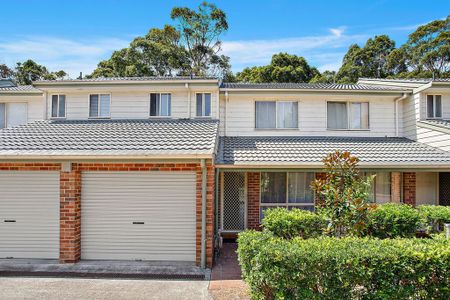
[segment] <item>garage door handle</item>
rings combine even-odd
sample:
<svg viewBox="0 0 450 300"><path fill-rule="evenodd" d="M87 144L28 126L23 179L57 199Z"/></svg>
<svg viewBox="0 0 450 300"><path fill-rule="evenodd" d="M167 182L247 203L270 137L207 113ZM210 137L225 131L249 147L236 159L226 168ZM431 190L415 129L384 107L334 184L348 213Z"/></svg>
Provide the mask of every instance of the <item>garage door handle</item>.
<svg viewBox="0 0 450 300"><path fill-rule="evenodd" d="M10 223L14 223L17 221L15 220L4 220L4 222Z"/></svg>
<svg viewBox="0 0 450 300"><path fill-rule="evenodd" d="M144 222L132 222L132 224L140 225L145 224Z"/></svg>

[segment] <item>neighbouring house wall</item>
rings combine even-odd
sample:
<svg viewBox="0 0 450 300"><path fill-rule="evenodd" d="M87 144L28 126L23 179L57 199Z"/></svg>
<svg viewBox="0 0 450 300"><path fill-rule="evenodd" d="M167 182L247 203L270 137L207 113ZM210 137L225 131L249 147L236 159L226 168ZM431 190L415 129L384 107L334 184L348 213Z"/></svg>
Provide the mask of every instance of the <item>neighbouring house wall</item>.
<svg viewBox="0 0 450 300"><path fill-rule="evenodd" d="M196 118L196 93L206 92L211 94L211 118L218 119L218 88L217 84L203 85L195 84L191 84L188 91L184 84L176 84L158 85L141 85L129 87L120 85L91 87L90 86L76 87L53 87L48 89L47 102L48 112L46 117L51 118L51 97L55 94L61 94L66 95L66 119L89 119L89 95L99 93L111 94L111 100L110 111L111 119L145 119L149 118L150 110L150 93L171 93L171 117L176 118Z"/></svg>
<svg viewBox="0 0 450 300"><path fill-rule="evenodd" d="M442 131L438 128L434 129L422 127L418 123L417 130L417 141L423 143L427 144L433 147L438 148L445 151L450 151L450 134Z"/></svg>
<svg viewBox="0 0 450 300"><path fill-rule="evenodd" d="M260 229L260 172L248 172L247 175L247 192L248 190L247 201L248 205L247 212L247 226L249 229L253 229L257 230Z"/></svg>
<svg viewBox="0 0 450 300"><path fill-rule="evenodd" d="M44 99L45 99L43 95L29 95L7 94L0 94L0 103L27 103L27 122L31 122L45 119L45 108Z"/></svg>
<svg viewBox="0 0 450 300"><path fill-rule="evenodd" d="M291 136L296 135L337 136L395 136L395 118L394 99L399 95L393 96L368 94L364 95L356 93L352 94L309 93L293 92L236 92L230 91L227 103L225 97L221 94L220 134L230 136ZM255 129L255 101L263 101L266 100L277 100L298 101L298 129L280 129L269 130ZM369 102L369 116L370 130L327 130L327 101L340 101Z"/></svg>
<svg viewBox="0 0 450 300"><path fill-rule="evenodd" d="M439 173L435 172L416 172L416 205L427 204L432 204L434 205L438 204L438 189Z"/></svg>
<svg viewBox="0 0 450 300"><path fill-rule="evenodd" d="M403 175L403 202L410 205L415 206L416 204L416 173L414 172L404 172Z"/></svg>
<svg viewBox="0 0 450 300"><path fill-rule="evenodd" d="M402 118L403 122L401 122L403 129L403 136L413 140L417 140L417 122L420 118L420 100L422 94L418 93L411 96L406 99L401 101L402 111Z"/></svg>
<svg viewBox="0 0 450 300"><path fill-rule="evenodd" d="M201 207L202 203L202 170L200 164L190 162L182 163L178 162L174 163L133 163L129 162L121 163L101 163L97 162L87 163L72 163L71 171L66 172L62 170L60 163L52 163L42 162L24 163L20 162L4 163L0 162L0 170L13 171L60 171L60 262L65 263L73 263L79 261L81 256L81 189L82 171L141 171L145 172L152 171L168 171L172 172L187 171L196 171L196 262L200 265L202 211ZM214 167L209 160L207 163L207 190L206 223L206 263L208 267L212 267L213 262L214 206Z"/></svg>

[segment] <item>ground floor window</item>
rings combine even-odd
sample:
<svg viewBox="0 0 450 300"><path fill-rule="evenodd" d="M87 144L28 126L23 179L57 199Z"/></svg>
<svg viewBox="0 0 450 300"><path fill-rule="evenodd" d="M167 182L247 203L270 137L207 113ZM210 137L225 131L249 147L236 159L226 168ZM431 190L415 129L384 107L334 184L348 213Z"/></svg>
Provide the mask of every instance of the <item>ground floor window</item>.
<svg viewBox="0 0 450 300"><path fill-rule="evenodd" d="M368 172L367 175L375 175L375 178L371 188L370 197L371 200L376 203L386 203L391 202L391 172Z"/></svg>
<svg viewBox="0 0 450 300"><path fill-rule="evenodd" d="M288 209L296 208L314 211L314 193L310 187L311 183L316 175L312 172L261 172L260 191L261 191L260 214L260 219L262 220L265 209L276 207L284 207Z"/></svg>

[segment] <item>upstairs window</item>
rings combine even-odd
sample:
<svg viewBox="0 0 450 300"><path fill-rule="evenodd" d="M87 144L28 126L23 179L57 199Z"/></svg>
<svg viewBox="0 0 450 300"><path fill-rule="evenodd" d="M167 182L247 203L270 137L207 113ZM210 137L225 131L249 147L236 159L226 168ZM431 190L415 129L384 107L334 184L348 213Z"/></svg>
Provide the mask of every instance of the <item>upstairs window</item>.
<svg viewBox="0 0 450 300"><path fill-rule="evenodd" d="M169 93L151 93L150 96L150 116L153 116L158 117L156 116L166 117L171 116L171 94Z"/></svg>
<svg viewBox="0 0 450 300"><path fill-rule="evenodd" d="M65 118L66 114L65 109L65 95L52 95L52 112L51 117L54 118Z"/></svg>
<svg viewBox="0 0 450 300"><path fill-rule="evenodd" d="M10 127L12 127L24 124L27 122L27 103L0 103L0 129Z"/></svg>
<svg viewBox="0 0 450 300"><path fill-rule="evenodd" d="M211 115L211 93L199 93L197 94L196 95L196 116L199 117L210 117Z"/></svg>
<svg viewBox="0 0 450 300"><path fill-rule="evenodd" d="M341 129L345 130L352 129L369 129L369 102L327 102L327 129Z"/></svg>
<svg viewBox="0 0 450 300"><path fill-rule="evenodd" d="M427 118L442 118L442 106L441 95L427 95Z"/></svg>
<svg viewBox="0 0 450 300"><path fill-rule="evenodd" d="M256 122L255 127L258 129L294 129L298 128L298 102L292 101L257 101L255 105L256 105Z"/></svg>
<svg viewBox="0 0 450 300"><path fill-rule="evenodd" d="M91 94L90 96L89 111L89 117L92 118L109 118L110 116L110 95L108 94Z"/></svg>

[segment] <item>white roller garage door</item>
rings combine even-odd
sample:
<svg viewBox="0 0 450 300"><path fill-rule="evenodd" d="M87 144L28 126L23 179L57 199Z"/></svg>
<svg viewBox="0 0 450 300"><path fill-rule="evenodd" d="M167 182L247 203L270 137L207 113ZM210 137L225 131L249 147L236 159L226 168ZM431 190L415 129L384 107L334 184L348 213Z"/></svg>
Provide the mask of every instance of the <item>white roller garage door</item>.
<svg viewBox="0 0 450 300"><path fill-rule="evenodd" d="M141 260L195 261L196 237L196 174L191 172L82 172L82 182L81 259Z"/></svg>
<svg viewBox="0 0 450 300"><path fill-rule="evenodd" d="M33 171L28 172L22 171L0 171L0 258L12 257L17 258L34 258L57 259L59 255L59 172Z"/></svg>

